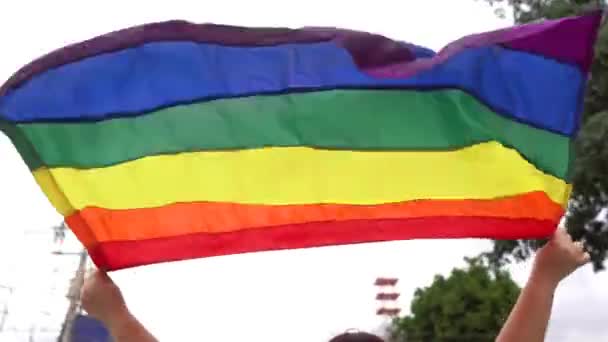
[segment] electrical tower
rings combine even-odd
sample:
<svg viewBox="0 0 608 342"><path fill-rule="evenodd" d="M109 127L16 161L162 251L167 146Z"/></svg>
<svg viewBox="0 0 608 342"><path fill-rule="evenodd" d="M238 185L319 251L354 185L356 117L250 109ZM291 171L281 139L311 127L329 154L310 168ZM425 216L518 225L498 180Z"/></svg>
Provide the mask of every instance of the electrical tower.
<svg viewBox="0 0 608 342"><path fill-rule="evenodd" d="M396 291L396 285L398 281L398 278L392 278L380 277L376 279L374 284L378 289L376 296L376 300L378 301L379 305L376 312L377 315L391 319L397 317L401 311L397 304L397 300L401 294Z"/></svg>

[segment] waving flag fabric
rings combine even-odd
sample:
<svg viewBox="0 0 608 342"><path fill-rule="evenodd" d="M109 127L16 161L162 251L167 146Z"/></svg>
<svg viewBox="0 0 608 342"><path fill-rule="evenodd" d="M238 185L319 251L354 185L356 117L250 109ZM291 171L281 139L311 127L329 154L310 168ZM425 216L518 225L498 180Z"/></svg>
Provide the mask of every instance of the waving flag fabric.
<svg viewBox="0 0 608 342"><path fill-rule="evenodd" d="M257 251L415 238L489 237L498 239L539 238L551 234L564 211L570 191L569 178L572 161L572 140L577 132L584 88L601 15L598 11L584 16L521 26L466 37L451 44L437 54L425 48L368 33L325 28L289 29L232 27L172 21L126 29L58 50L22 68L0 90L0 127L10 137L34 175L36 181L101 268L111 270L166 261Z"/></svg>

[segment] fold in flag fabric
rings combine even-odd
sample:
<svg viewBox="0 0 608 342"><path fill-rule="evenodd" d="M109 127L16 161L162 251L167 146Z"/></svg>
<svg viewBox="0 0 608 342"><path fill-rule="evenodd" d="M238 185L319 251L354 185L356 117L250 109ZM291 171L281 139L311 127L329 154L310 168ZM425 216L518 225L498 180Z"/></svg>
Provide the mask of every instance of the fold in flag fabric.
<svg viewBox="0 0 608 342"><path fill-rule="evenodd" d="M99 268L111 270L169 261L248 252L418 238L458 238L473 237L503 239L542 238L552 234L565 209L569 197L573 139L577 133L585 85L602 13L596 11L587 15L520 26L474 35L455 41L437 53L423 47L364 32L321 28L248 28L170 21L125 29L55 51L22 68L0 88L0 128L9 136L49 200L58 209Z"/></svg>

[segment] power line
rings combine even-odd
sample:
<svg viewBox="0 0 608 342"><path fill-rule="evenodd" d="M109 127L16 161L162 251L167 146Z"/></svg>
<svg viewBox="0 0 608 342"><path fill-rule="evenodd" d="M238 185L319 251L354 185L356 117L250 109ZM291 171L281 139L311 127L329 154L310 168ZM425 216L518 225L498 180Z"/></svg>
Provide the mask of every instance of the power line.
<svg viewBox="0 0 608 342"><path fill-rule="evenodd" d="M39 334L50 334L55 337L61 333L60 324L52 324L50 325L31 322L29 326L11 324L14 311L9 308L14 305L13 297L15 296L15 292L22 292L15 285L17 284L0 284L0 292L7 289L9 296L2 302L0 302L0 340L4 340L1 336L5 336L13 334L27 336L28 340L33 342L37 340L36 336ZM66 237L67 226L63 223L58 225L54 226L49 229L27 229L22 232L24 237L40 237L46 234L54 244L62 245ZM79 255L82 253L71 253L51 252L51 254L57 255L74 254ZM58 273L59 270L56 266L52 273ZM56 291L55 286L50 289L54 292ZM83 251L85 260L86 263L86 252ZM74 299L68 298L72 304ZM45 314L50 315L50 313Z"/></svg>

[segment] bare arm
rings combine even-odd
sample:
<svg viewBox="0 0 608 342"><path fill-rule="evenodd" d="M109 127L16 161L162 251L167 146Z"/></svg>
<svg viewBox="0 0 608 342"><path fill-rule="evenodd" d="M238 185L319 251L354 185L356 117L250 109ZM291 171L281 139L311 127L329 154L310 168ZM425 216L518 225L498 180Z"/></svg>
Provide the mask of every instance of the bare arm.
<svg viewBox="0 0 608 342"><path fill-rule="evenodd" d="M560 227L551 240L537 254L533 270L527 283L519 296L518 300L496 340L498 342L543 342L550 317L555 291L560 281L589 260L589 255L584 252L582 244L578 242L572 242L571 237Z"/></svg>
<svg viewBox="0 0 608 342"><path fill-rule="evenodd" d="M110 278L107 274L97 271L85 280L81 296L83 307L88 314L104 323L112 336L115 342L159 342L129 311L120 290Z"/></svg>
<svg viewBox="0 0 608 342"><path fill-rule="evenodd" d="M506 323L503 327L496 342L526 341L533 342L539 341L544 341L546 331L552 307L556 284L537 279L533 275L522 291L515 306L510 314Z"/></svg>
<svg viewBox="0 0 608 342"><path fill-rule="evenodd" d="M133 342L158 342L157 340L132 314L127 311L124 311L115 315L111 321L104 322L115 342L124 342L128 341Z"/></svg>

